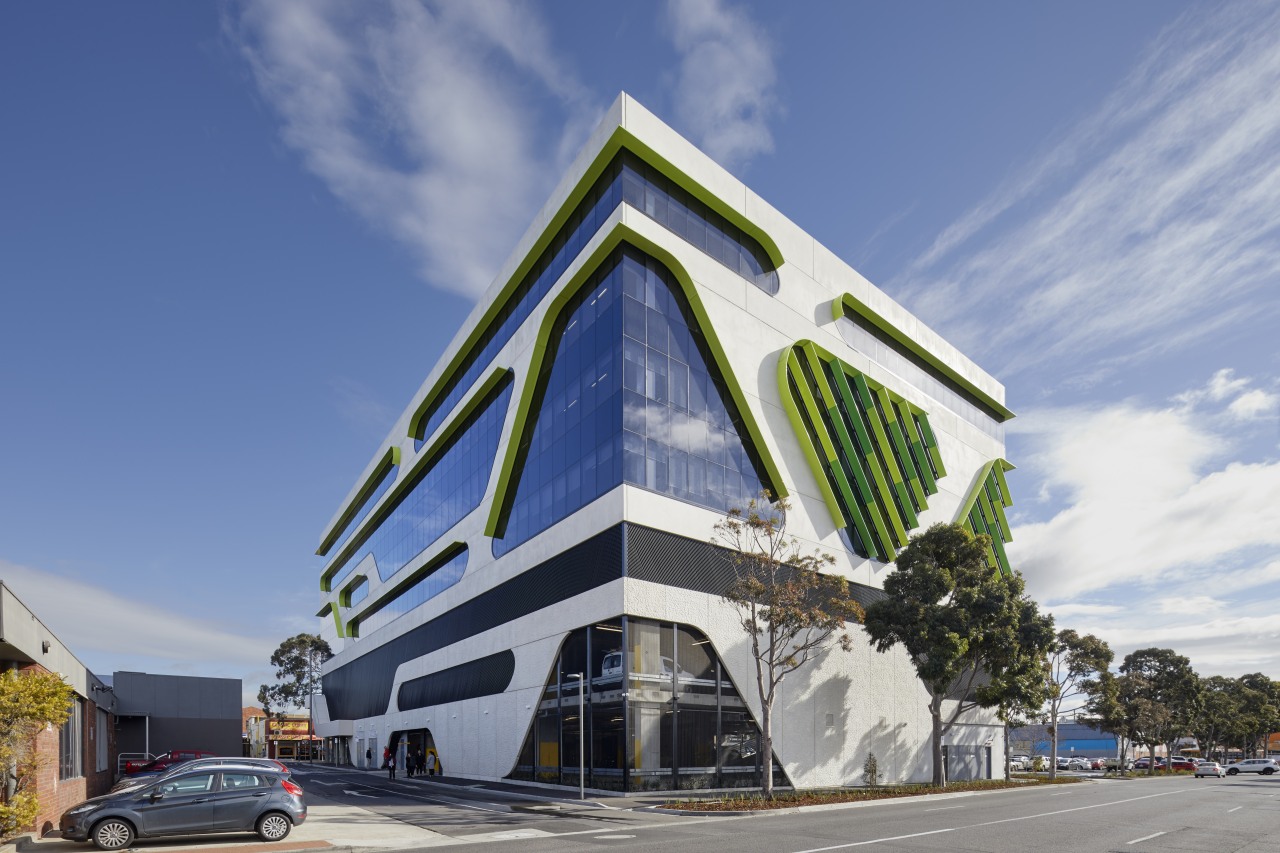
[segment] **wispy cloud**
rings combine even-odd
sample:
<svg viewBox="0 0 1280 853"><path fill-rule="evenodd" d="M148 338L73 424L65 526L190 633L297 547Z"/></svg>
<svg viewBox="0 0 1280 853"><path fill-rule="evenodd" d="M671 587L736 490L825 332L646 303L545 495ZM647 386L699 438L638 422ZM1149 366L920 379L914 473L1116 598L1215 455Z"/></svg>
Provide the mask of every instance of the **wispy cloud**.
<svg viewBox="0 0 1280 853"><path fill-rule="evenodd" d="M667 7L674 45L681 57L675 94L675 117L683 131L716 161L730 168L747 164L754 156L773 151L773 140L768 123L782 108L774 90L777 78L773 47L762 29L740 8L732 7L720 0L669 0Z"/></svg>
<svg viewBox="0 0 1280 853"><path fill-rule="evenodd" d="M1280 148L1280 5L1238 3L1193 8L1161 34L1109 101L939 236L932 246L890 286L927 320L1005 377L1067 359L1096 374L1100 359L1107 369L1197 342L1235 321L1265 322L1280 313L1280 300L1263 298L1280 279Z"/></svg>
<svg viewBox="0 0 1280 853"><path fill-rule="evenodd" d="M475 297L484 289L600 112L587 90L560 60L543 23L527 5L501 0L431 4L360 4L274 0L244 4L227 28L251 68L260 93L280 117L283 139L338 198L409 248L420 261L423 276L435 286ZM559 122L539 122L538 105L559 115Z"/></svg>
<svg viewBox="0 0 1280 853"><path fill-rule="evenodd" d="M263 667L283 636L247 635L238 624L192 615L192 602L186 601L176 609L155 606L105 587L91 585L51 572L0 560L0 578L90 670L102 675L121 670L236 678Z"/></svg>
<svg viewBox="0 0 1280 853"><path fill-rule="evenodd" d="M384 437L389 425L395 422L398 412L377 397L373 391L358 381L345 377L337 377L330 380L330 387L335 405L339 413L355 428L375 439Z"/></svg>
<svg viewBox="0 0 1280 853"><path fill-rule="evenodd" d="M1031 411L1014 422L1018 437L1026 446L1022 467L1066 503L1046 520L1015 524L1012 554L1036 597L1047 602L1070 602L1128 585L1184 600L1223 595L1274 582L1277 577L1273 554L1280 541L1275 508L1280 505L1280 460L1223 461L1242 452L1228 429L1235 422L1225 413L1234 402L1204 394L1180 394L1178 404L1160 407L1124 402L1097 407Z"/></svg>

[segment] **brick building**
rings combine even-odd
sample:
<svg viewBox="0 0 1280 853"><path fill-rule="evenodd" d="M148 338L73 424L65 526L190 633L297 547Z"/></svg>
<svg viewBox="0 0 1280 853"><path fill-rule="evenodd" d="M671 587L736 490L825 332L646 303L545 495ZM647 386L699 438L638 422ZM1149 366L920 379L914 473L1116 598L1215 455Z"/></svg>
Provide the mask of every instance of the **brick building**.
<svg viewBox="0 0 1280 853"><path fill-rule="evenodd" d="M114 743L116 700L110 687L86 668L75 656L4 583L0 580L0 670L41 671L58 673L75 691L72 713L64 725L57 729L46 728L35 738L38 763L36 786L40 806L35 825L26 829L41 834L55 827L58 818L65 809L87 798L106 792L114 778L113 760L117 751Z"/></svg>

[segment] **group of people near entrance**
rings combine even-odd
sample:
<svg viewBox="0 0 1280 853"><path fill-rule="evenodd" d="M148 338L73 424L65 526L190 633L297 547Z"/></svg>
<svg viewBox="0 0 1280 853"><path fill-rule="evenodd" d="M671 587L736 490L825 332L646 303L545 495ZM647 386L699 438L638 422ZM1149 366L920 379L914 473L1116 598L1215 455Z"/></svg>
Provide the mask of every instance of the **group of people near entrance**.
<svg viewBox="0 0 1280 853"><path fill-rule="evenodd" d="M404 768L407 776L411 778L415 775L422 775L424 771L429 775L435 775L437 771L437 757L434 750L429 751L425 756L420 748L415 747L405 751ZM388 772L391 779L396 779L396 755L388 748L384 748L383 755L383 763ZM366 761L372 762L372 750L366 750Z"/></svg>

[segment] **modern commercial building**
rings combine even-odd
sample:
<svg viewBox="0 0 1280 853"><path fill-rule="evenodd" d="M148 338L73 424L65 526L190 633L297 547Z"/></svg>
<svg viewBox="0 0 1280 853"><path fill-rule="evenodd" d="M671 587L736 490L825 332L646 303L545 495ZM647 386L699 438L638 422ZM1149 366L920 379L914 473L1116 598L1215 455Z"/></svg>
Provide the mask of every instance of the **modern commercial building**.
<svg viewBox="0 0 1280 853"><path fill-rule="evenodd" d="M914 531L955 519L992 536L991 571L1008 571L1004 388L971 361L628 96L616 100L471 315L376 452L322 535L321 615L338 653L326 666L315 720L335 759L360 765L368 754L435 748L445 774L577 786L581 762L592 790L659 790L757 785L759 707L748 642L733 609L720 598L733 573L722 549L711 543L714 525L763 489L792 500L789 528L806 546L829 552L861 601L875 600L893 558ZM786 680L775 714L776 778L798 787L858 783L871 752L888 781L928 779L931 774L926 694L903 653L877 654L857 626L854 652L833 651ZM946 746L952 779L1002 774L1003 731L990 714L975 714L953 729Z"/></svg>

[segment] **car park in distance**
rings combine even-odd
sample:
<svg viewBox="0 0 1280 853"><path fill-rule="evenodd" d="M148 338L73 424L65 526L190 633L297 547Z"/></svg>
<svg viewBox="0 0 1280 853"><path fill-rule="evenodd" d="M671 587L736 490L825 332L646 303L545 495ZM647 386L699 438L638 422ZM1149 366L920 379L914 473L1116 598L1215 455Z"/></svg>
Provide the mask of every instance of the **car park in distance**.
<svg viewBox="0 0 1280 853"><path fill-rule="evenodd" d="M1266 775L1270 775L1280 771L1280 764L1276 759L1264 758L1252 758L1237 761L1227 765L1225 769L1227 775L1236 775L1240 773L1258 773Z"/></svg>
<svg viewBox="0 0 1280 853"><path fill-rule="evenodd" d="M1086 771L1092 769L1092 760L1082 757L1068 759L1067 770L1078 771Z"/></svg>
<svg viewBox="0 0 1280 853"><path fill-rule="evenodd" d="M1174 771L1195 771L1198 765L1194 760L1187 758L1175 756L1168 763L1166 769L1170 769Z"/></svg>
<svg viewBox="0 0 1280 853"><path fill-rule="evenodd" d="M66 811L60 818L61 836L72 841L91 841L100 849L112 851L130 848L136 838L232 832L256 832L263 841L277 841L286 837L294 825L302 823L308 814L302 789L282 772L260 768L226 767L177 772L139 788L131 788L87 800Z"/></svg>
<svg viewBox="0 0 1280 853"><path fill-rule="evenodd" d="M1226 770L1222 765L1215 761L1206 760L1199 763L1195 768L1194 774L1196 778L1200 778L1204 776L1214 776L1220 778L1226 776Z"/></svg>

